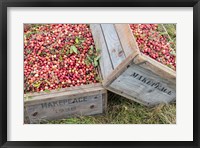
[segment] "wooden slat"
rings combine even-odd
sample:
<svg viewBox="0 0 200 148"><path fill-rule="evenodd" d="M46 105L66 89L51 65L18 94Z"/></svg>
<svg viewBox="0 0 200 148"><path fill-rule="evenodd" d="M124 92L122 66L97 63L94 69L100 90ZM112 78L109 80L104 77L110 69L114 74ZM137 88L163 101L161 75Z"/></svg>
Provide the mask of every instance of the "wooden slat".
<svg viewBox="0 0 200 148"><path fill-rule="evenodd" d="M107 100L108 98L107 94L107 90L106 92L102 94L103 108L103 112L105 113L107 109Z"/></svg>
<svg viewBox="0 0 200 148"><path fill-rule="evenodd" d="M116 30L122 45L124 51L127 58L130 54L136 53L140 53L140 52L137 45L134 37L129 26L129 24L116 24L114 25L116 29Z"/></svg>
<svg viewBox="0 0 200 148"><path fill-rule="evenodd" d="M153 72L154 73L158 75L164 79L167 79L171 81L172 82L176 83L176 72L172 69L161 63L160 63L157 61L143 54L138 55L134 60L134 63L137 64L138 64L142 67Z"/></svg>
<svg viewBox="0 0 200 148"><path fill-rule="evenodd" d="M30 119L29 119L25 106L24 109L24 124L29 124L30 123Z"/></svg>
<svg viewBox="0 0 200 148"><path fill-rule="evenodd" d="M107 91L102 87L96 87L92 88L86 88L78 90L70 91L63 92L51 93L45 95L41 95L33 96L28 100L25 100L25 105L30 105L35 103L35 102L39 103L38 102L48 101L52 101L54 98L59 97L65 96L69 98L72 97L72 98L75 97L85 96L94 94L99 93L104 93Z"/></svg>
<svg viewBox="0 0 200 148"><path fill-rule="evenodd" d="M95 44L95 46L96 48L101 50L100 66L103 79L110 75L110 74L113 70L113 68L110 57L108 51L106 43L103 35L102 30L100 26L100 24L90 24L90 26L93 37Z"/></svg>
<svg viewBox="0 0 200 148"><path fill-rule="evenodd" d="M115 28L113 24L101 24L102 29L105 39L109 52L111 59L114 69L125 59L125 55L123 50L118 36L116 32Z"/></svg>
<svg viewBox="0 0 200 148"><path fill-rule="evenodd" d="M112 82L113 81L118 77L120 76L122 72L126 70L129 64L131 64L131 62L135 59L133 58L137 57L138 53L136 52L134 53L129 55L124 61L119 64L107 78L103 80L102 84L107 88L107 86L109 86Z"/></svg>
<svg viewBox="0 0 200 148"><path fill-rule="evenodd" d="M96 87L100 87L103 85L100 83L94 83L90 84L77 86L75 86L64 88L62 88L58 90L52 90L48 93L49 92L36 92L32 93L24 94L24 98L26 99L26 96L30 97L30 99L34 97L34 96L38 96L51 94L64 92L68 92L72 91L74 92L76 90L88 89Z"/></svg>
<svg viewBox="0 0 200 148"><path fill-rule="evenodd" d="M63 119L74 116L91 115L95 114L99 114L103 112L103 107L102 94L99 93L99 94L90 95L86 96L82 96L78 98L68 98L68 96L64 96L58 97L53 98L52 101L46 101L44 102L26 106L27 113L29 117L31 123L38 123L44 120L48 120Z"/></svg>
<svg viewBox="0 0 200 148"><path fill-rule="evenodd" d="M101 86L91 87L87 85L83 87L85 88L80 89L76 89L68 91L61 92L57 92L46 94L32 96L31 100L26 100L24 103L26 110L27 117L30 119L30 123L38 123L44 120L53 120L60 119L82 115L93 115L102 113L106 109L107 101L107 91Z"/></svg>
<svg viewBox="0 0 200 148"><path fill-rule="evenodd" d="M131 66L127 68L127 70L122 73L120 73L122 74L107 87L112 90L113 90L119 94L126 94L126 96L129 96L130 100L132 97L132 100L137 99L139 103L140 102L143 102L144 105L152 106L161 103L168 103L174 100L175 100L176 96L176 84L175 84L171 82L166 79L164 79L159 76L155 74L149 70L137 65L133 64Z"/></svg>

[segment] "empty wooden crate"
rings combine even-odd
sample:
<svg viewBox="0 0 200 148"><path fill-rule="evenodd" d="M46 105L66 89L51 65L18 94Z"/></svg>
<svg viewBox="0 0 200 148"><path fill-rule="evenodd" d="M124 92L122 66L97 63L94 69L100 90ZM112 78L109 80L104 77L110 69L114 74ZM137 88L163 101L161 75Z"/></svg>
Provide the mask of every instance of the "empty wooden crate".
<svg viewBox="0 0 200 148"><path fill-rule="evenodd" d="M137 44L129 26L129 24L91 24L90 26L92 30L93 37L95 42L95 46L101 50L100 66L103 78L103 86L107 89L115 93L135 101L143 104L147 106L151 106L162 103L168 103L175 100L176 96L176 73L175 71L143 54L139 51Z"/></svg>

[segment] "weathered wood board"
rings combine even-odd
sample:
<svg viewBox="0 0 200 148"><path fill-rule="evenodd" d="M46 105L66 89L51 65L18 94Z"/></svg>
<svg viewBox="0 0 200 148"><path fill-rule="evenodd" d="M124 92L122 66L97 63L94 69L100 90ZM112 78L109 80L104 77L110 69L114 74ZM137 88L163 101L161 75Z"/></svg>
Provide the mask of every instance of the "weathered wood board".
<svg viewBox="0 0 200 148"><path fill-rule="evenodd" d="M127 57L131 54L137 54L135 53L139 54L140 52L137 46L135 39L133 35L130 31L130 27L128 25L124 24L116 24L114 25L116 29L116 31L117 33L123 49L126 57Z"/></svg>
<svg viewBox="0 0 200 148"><path fill-rule="evenodd" d="M109 54L114 68L115 68L125 59L125 55L121 45L121 43L119 39L118 35L114 26L114 24L101 24L103 34L104 34L105 39L108 49Z"/></svg>
<svg viewBox="0 0 200 148"><path fill-rule="evenodd" d="M78 90L78 87L73 90L72 88L66 89L65 90L65 91L54 92L47 94L42 93L41 95L37 95L31 96L31 99L25 101L24 106L25 104L25 110L26 114L25 119L29 118L29 122L32 123L39 123L43 121L47 121L52 120L61 119L78 116L93 115L103 113L106 108L107 104L107 91L100 85L92 85L86 86L88 85L84 86L81 86Z"/></svg>
<svg viewBox="0 0 200 148"><path fill-rule="evenodd" d="M101 94L97 94L97 95L88 96L70 99L66 96L62 96L58 98L54 98L55 101L49 101L51 102L46 101L42 103L28 106L26 107L27 113L31 122L38 122L41 120L50 120L66 118L73 116L82 115L87 115L98 114L103 112L102 101L102 96Z"/></svg>
<svg viewBox="0 0 200 148"><path fill-rule="evenodd" d="M90 26L95 44L96 49L100 49L101 53L101 57L99 61L100 62L100 66L103 79L104 78L106 78L113 70L113 65L110 59L110 57L105 39L102 31L101 26L100 24L90 24Z"/></svg>
<svg viewBox="0 0 200 148"><path fill-rule="evenodd" d="M24 108L24 124L29 124L30 122L27 112L25 106Z"/></svg>
<svg viewBox="0 0 200 148"><path fill-rule="evenodd" d="M145 69L149 70L163 78L172 81L172 83L175 83L176 81L176 72L170 68L165 65L162 64L151 58L146 55L142 54L138 54L137 57L134 58L133 62L136 64L138 64Z"/></svg>
<svg viewBox="0 0 200 148"><path fill-rule="evenodd" d="M176 72L164 65L142 54L139 49L136 41L134 37L128 24L94 24L90 26L99 26L97 27L93 27L92 33L94 37L95 45L101 49L102 46L102 53L101 58L104 62L100 62L101 71L105 72L104 73L103 78L103 86L107 89L115 93L123 96L130 99L148 106L152 106L161 103L168 103L176 99ZM112 65L113 69L109 68L109 65ZM103 47L101 44L103 41ZM108 65L107 67L106 62Z"/></svg>
<svg viewBox="0 0 200 148"><path fill-rule="evenodd" d="M162 103L167 103L172 101L175 100L176 96L176 84L171 82L166 79L164 79L150 71L151 70L147 70L140 66L135 64L131 64L123 73L108 86L109 89L120 93L120 95L123 95L131 99L146 105L150 106Z"/></svg>

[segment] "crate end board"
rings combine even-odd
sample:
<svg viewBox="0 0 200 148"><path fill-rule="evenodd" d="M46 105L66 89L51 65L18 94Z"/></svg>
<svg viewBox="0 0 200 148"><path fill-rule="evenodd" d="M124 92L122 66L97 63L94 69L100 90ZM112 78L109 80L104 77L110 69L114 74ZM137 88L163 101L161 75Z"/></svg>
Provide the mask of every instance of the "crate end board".
<svg viewBox="0 0 200 148"><path fill-rule="evenodd" d="M87 89L94 88L102 88L102 84L100 83L94 83L90 84L77 86L68 87L55 90L52 90L48 92L42 91L44 92L33 92L25 94L24 95L24 99L27 100L32 100L31 98L38 96L40 96L44 95L57 93L66 92L71 93L69 92L83 91L87 92L89 90ZM101 74L100 75L101 77Z"/></svg>
<svg viewBox="0 0 200 148"><path fill-rule="evenodd" d="M121 90L121 91L115 88L111 87L107 87L107 91L108 90L117 94L128 99L143 105L147 107L155 107L156 105L163 104L168 104L176 102L176 98L172 99L170 102L164 101L159 101L151 102L147 101L147 102L143 99L131 96L132 95L128 94L125 92Z"/></svg>
<svg viewBox="0 0 200 148"><path fill-rule="evenodd" d="M162 103L168 103L174 101L176 97L176 84L166 79L164 79L149 70L148 70L144 68L139 65L132 63L125 71L121 73L121 75L114 80L111 84L107 86L108 89L128 98L133 100L137 100L141 103L145 105L150 106Z"/></svg>
<svg viewBox="0 0 200 148"><path fill-rule="evenodd" d="M106 108L107 104L107 92L103 87L99 86L98 87L88 88L88 90L84 89L71 91L58 92L47 94L33 96L31 99L24 102L25 106L25 114L26 116L24 117L26 120L23 122L27 123L27 117L29 119L29 123L39 123L43 121L47 121L61 119L72 117L100 114L104 112Z"/></svg>
<svg viewBox="0 0 200 148"><path fill-rule="evenodd" d="M149 57L148 56L141 53L142 54L137 55L137 57L133 59L133 63L139 65L140 65L144 68L151 71L156 74L163 78L167 79L173 82L177 81L176 80L176 71L175 71L167 66L162 64L155 60Z"/></svg>
<svg viewBox="0 0 200 148"><path fill-rule="evenodd" d="M110 53L109 55L108 49L102 29L100 24L90 24L90 26L92 34L95 44L96 49L99 49L101 52L101 57L99 61L100 65L100 67L103 79L107 77L113 70L113 65L110 58Z"/></svg>
<svg viewBox="0 0 200 148"><path fill-rule="evenodd" d="M126 24L90 24L91 31L94 39L96 49L100 49L101 53L100 64L101 71L103 76L103 79L107 79L107 78L112 76L113 74L113 70L118 69L120 66L130 55L135 54L135 55L139 53L139 51L137 48L136 44L134 44L134 39L130 29L128 25Z"/></svg>

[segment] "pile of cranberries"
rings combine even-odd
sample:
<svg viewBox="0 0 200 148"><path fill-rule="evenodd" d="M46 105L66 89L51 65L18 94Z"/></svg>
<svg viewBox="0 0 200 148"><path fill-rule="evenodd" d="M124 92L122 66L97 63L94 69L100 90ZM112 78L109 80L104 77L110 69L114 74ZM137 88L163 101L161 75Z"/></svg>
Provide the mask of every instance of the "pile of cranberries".
<svg viewBox="0 0 200 148"><path fill-rule="evenodd" d="M97 68L99 56L98 50L95 47L91 32L89 25L85 24L39 24L41 25L34 24L30 25L30 27L24 27L24 93L31 92L37 92L48 91L67 87L84 85L85 84L97 83L99 79Z"/></svg>
<svg viewBox="0 0 200 148"><path fill-rule="evenodd" d="M161 63L166 65L174 70L176 70L176 53L174 49L172 49L170 44L175 44L172 42L169 43L169 37L165 34L159 31L157 27L161 24L130 24L130 27L136 39L136 41L140 50L143 54L147 55L152 58L156 60Z"/></svg>

